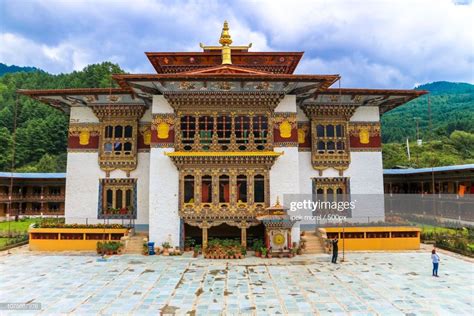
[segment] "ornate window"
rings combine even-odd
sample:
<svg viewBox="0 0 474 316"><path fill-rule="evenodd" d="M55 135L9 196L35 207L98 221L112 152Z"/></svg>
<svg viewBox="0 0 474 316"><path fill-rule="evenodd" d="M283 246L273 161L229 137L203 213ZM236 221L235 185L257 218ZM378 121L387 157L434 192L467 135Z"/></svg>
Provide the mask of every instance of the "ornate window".
<svg viewBox="0 0 474 316"><path fill-rule="evenodd" d="M206 176L202 176L202 180L201 187L202 188L201 201L203 203L212 203L212 176L208 175L204 175Z"/></svg>
<svg viewBox="0 0 474 316"><path fill-rule="evenodd" d="M180 170L180 216L191 218L200 217L209 215L213 218L242 217L253 217L259 212L264 211L268 205L269 197L269 170L266 168L243 168L239 167L235 168L224 167L208 168L205 169L194 167L185 168Z"/></svg>
<svg viewBox="0 0 474 316"><path fill-rule="evenodd" d="M254 202L257 203L264 203L265 201L265 178L264 176L259 174L254 176Z"/></svg>
<svg viewBox="0 0 474 316"><path fill-rule="evenodd" d="M230 201L230 189L229 176L227 175L221 175L219 178L219 203L229 203Z"/></svg>
<svg viewBox="0 0 474 316"><path fill-rule="evenodd" d="M214 118L210 116L202 116L200 117L199 118L199 140L201 145L201 149L204 150L209 150L213 139L214 125Z"/></svg>
<svg viewBox="0 0 474 316"><path fill-rule="evenodd" d="M344 124L335 124L337 125L330 124L324 125L320 123L316 127L316 147L315 149L318 154L344 154L346 146L347 140Z"/></svg>
<svg viewBox="0 0 474 316"><path fill-rule="evenodd" d="M249 142L250 128L250 118L247 116L239 116L235 117L235 133L236 143L239 144L246 144ZM240 145L239 148L240 150L246 149L245 145Z"/></svg>
<svg viewBox="0 0 474 316"><path fill-rule="evenodd" d="M312 165L314 169L319 170L321 177L323 169L332 168L339 170L339 175L343 176L343 170L347 169L350 163L349 136L349 121L356 109L356 105L346 104L326 104L313 103L302 106L304 112L311 122L312 156Z"/></svg>
<svg viewBox="0 0 474 316"><path fill-rule="evenodd" d="M349 182L349 178L345 177L339 177L337 178L313 178L313 193L315 201L324 202L350 202ZM351 212L351 209L345 208L341 211L337 212L337 208L320 206L317 211L323 212L327 212L331 214L335 212L340 215L350 216Z"/></svg>
<svg viewBox="0 0 474 316"><path fill-rule="evenodd" d="M184 177L184 203L194 203L194 191L195 187L194 182L194 176L190 175L188 175Z"/></svg>
<svg viewBox="0 0 474 316"><path fill-rule="evenodd" d="M217 129L218 143L221 144L230 144L231 142L232 128L232 120L230 116L227 115L217 116ZM220 148L225 150L229 147L224 145Z"/></svg>
<svg viewBox="0 0 474 316"><path fill-rule="evenodd" d="M334 201L346 199L349 194L349 178L345 177L341 177L339 178L313 178L313 192L315 193L318 200L327 201Z"/></svg>
<svg viewBox="0 0 474 316"><path fill-rule="evenodd" d="M254 140L256 144L265 144L267 141L268 125L268 121L267 117L260 115L253 117L253 128ZM264 147L263 145L257 145L257 150L259 146Z"/></svg>
<svg viewBox="0 0 474 316"><path fill-rule="evenodd" d="M198 151L223 151L272 150L272 136L271 129L267 115L261 114L244 115L242 114L215 114L203 114L198 116L188 115L181 116L179 125L178 138L176 141L176 149L179 150L189 151L193 150Z"/></svg>
<svg viewBox="0 0 474 316"><path fill-rule="evenodd" d="M106 125L104 128L104 134L102 146L102 151L103 155L108 156L114 156L118 157L129 156L133 154L133 140L134 130L133 126L129 125L120 125Z"/></svg>
<svg viewBox="0 0 474 316"><path fill-rule="evenodd" d="M137 205L136 200L136 179L102 179L100 185L101 198L99 208L99 218L136 218L136 209Z"/></svg>
<svg viewBox="0 0 474 316"><path fill-rule="evenodd" d="M237 178L237 202L240 203L247 203L247 176L245 175L238 175Z"/></svg>
<svg viewBox="0 0 474 316"><path fill-rule="evenodd" d="M184 144L193 144L194 142L195 133L196 129L196 121L195 117L191 116L184 116L180 118L181 138L181 142Z"/></svg>

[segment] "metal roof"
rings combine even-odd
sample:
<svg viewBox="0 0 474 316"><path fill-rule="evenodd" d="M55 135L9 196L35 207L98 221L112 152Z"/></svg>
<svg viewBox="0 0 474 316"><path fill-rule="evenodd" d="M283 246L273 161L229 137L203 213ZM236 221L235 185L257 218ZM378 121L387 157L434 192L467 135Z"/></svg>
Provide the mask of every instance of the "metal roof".
<svg viewBox="0 0 474 316"><path fill-rule="evenodd" d="M11 178L11 177L19 179L59 179L66 178L66 173L22 173L4 172L0 172L0 178Z"/></svg>
<svg viewBox="0 0 474 316"><path fill-rule="evenodd" d="M443 166L439 167L427 168L412 169L414 168L404 169L384 169L383 171L384 175L402 175L413 174L433 172L441 172L458 171L474 169L474 164L466 164L464 165Z"/></svg>

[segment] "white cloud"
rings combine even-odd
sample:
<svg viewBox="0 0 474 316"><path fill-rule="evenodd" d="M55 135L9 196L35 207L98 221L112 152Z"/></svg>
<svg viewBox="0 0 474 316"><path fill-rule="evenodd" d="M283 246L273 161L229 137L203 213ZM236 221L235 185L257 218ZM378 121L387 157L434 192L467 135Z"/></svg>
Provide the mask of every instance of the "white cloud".
<svg viewBox="0 0 474 316"><path fill-rule="evenodd" d="M149 51L199 51L199 42L216 45L224 18L229 21L235 45L253 43L252 51L306 51L297 73L339 73L343 75L344 86L410 88L417 82L444 80L474 82L474 42L472 38L474 6L468 1L466 6L450 0L331 0L309 1L245 0L228 2L196 0L173 2L146 0L112 0L92 1L31 0L26 4L12 1L3 3L3 22L0 50L0 61L11 64L35 66L54 73L79 69L90 63L110 60L118 63L129 72L153 72L152 68L142 52Z"/></svg>

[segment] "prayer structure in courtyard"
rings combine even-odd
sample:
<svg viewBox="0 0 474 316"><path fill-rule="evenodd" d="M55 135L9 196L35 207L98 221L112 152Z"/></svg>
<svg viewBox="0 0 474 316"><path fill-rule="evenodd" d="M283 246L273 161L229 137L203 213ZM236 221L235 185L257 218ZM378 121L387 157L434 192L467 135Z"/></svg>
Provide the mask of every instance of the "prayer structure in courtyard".
<svg viewBox="0 0 474 316"><path fill-rule="evenodd" d="M70 114L65 207L66 223L133 223L136 229L148 232L150 240L158 244L169 242L174 246L181 245L186 237L195 237L205 245L209 237L239 237L244 245L252 238L279 236L266 242L284 249L300 239L299 225L288 219L277 199L293 194L307 194L329 199L337 195L362 194L384 194L380 126L380 115L426 92L411 90L395 90L331 88L340 78L338 74L322 75L293 74L304 52L251 52L251 45L234 46L225 22L218 46L201 46L203 52L154 52L146 54L157 74L118 74L113 76L120 88L104 88L47 90L24 90L20 92ZM286 223L275 226L271 216L286 218ZM381 203L372 213L383 215L385 206ZM275 213L275 206L283 211Z"/></svg>

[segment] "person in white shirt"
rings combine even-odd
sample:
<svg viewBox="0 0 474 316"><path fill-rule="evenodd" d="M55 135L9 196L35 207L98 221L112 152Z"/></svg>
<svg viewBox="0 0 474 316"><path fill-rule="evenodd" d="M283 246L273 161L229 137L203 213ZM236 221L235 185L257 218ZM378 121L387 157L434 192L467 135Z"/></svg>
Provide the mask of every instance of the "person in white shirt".
<svg viewBox="0 0 474 316"><path fill-rule="evenodd" d="M438 270L440 258L436 252L436 251L434 248L432 251L431 257L433 265L432 276L437 277L438 277Z"/></svg>

